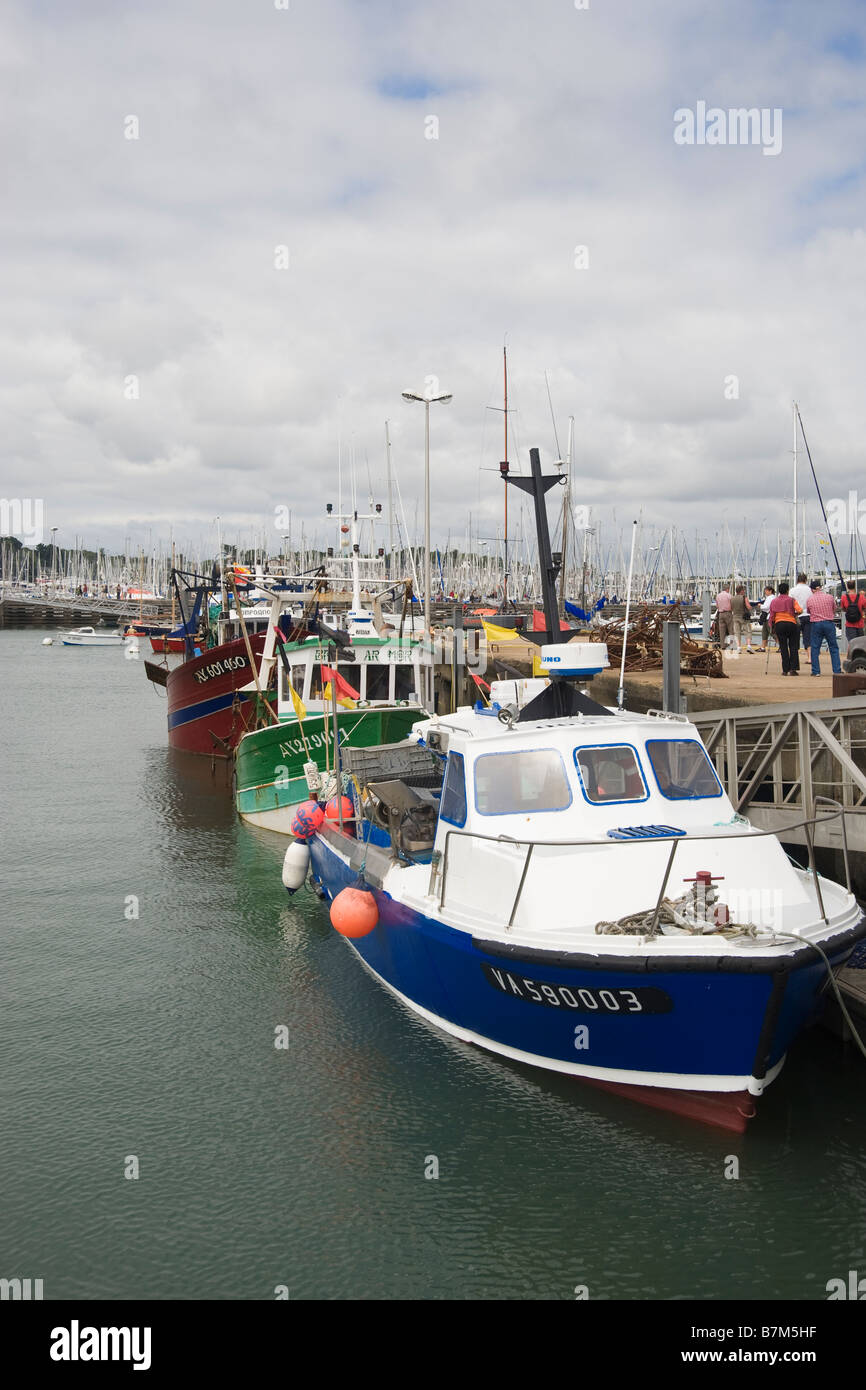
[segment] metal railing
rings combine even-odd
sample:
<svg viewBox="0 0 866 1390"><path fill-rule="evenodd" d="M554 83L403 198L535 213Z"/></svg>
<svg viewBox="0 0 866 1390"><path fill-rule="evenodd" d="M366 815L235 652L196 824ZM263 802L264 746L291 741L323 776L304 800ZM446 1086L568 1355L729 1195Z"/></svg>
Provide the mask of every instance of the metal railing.
<svg viewBox="0 0 866 1390"><path fill-rule="evenodd" d="M630 840L599 838L572 840L527 840L503 834L497 836L453 828L446 831L444 851L442 855L438 907L441 912L444 907L451 839L455 838L526 847L526 853L518 885L505 930L511 930L521 900L534 850L538 848L609 848L615 846L644 845L671 840L670 851L647 935L652 938L656 934L665 892L679 844L726 840L741 837L728 834L689 834L648 836ZM812 827L825 824L838 817L841 821L846 890L851 893L851 882L846 824L846 808L831 798L818 796L813 799L816 810L820 802L835 809L819 819L817 814L785 827L785 831L804 828L808 851L808 869L814 881L816 898L824 925L829 925L815 860ZM779 831L772 829L761 830L750 827L743 838L753 839L779 835Z"/></svg>

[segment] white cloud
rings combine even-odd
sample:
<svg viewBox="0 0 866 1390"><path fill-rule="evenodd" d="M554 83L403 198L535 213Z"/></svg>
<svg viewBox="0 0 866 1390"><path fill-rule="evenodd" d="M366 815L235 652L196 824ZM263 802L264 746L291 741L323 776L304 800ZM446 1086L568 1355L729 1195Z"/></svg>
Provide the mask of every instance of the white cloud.
<svg viewBox="0 0 866 1390"><path fill-rule="evenodd" d="M682 0L572 6L565 0L410 3L293 0L289 12L227 0L122 7L20 3L6 13L0 93L4 185L0 402L3 496L37 491L62 531L112 545L137 530L196 532L220 511L224 526L271 528L274 504L283 503L324 540L323 503L335 499L338 434L383 498L383 421L388 417L410 526L421 487L423 414L400 401L400 390L436 372L455 400L434 413L434 540L461 532L469 511L499 521L501 430L501 345L507 331L513 396L512 447L555 455L544 374L548 368L563 448L569 413L576 417L575 489L607 519L642 506L648 520L713 532L721 508L787 528L791 397L798 397L827 494L856 483L862 427L862 329L865 288L861 158L866 112L853 34L865 24L855 3L701 6ZM673 110L697 101L784 109L783 153L767 160L758 148L684 148L673 145ZM274 269L274 247L289 246L290 269ZM140 377L140 400L123 398L128 374ZM126 115L139 117L140 139L123 139ZM574 246L588 246L589 269L574 269ZM424 139L426 115L438 115L439 140ZM727 375L739 377L739 400L724 399Z"/></svg>

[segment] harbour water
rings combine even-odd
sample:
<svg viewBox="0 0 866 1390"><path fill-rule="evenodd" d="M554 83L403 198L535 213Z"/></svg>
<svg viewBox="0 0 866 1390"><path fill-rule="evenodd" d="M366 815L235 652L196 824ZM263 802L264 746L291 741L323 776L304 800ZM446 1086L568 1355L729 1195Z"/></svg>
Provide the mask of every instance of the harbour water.
<svg viewBox="0 0 866 1390"><path fill-rule="evenodd" d="M593 1299L826 1299L826 1282L866 1268L866 1127L862 1060L820 1029L800 1039L745 1137L735 1137L487 1055L434 1032L383 991L329 926L327 910L305 890L289 901L279 881L284 841L236 821L224 766L168 753L163 694L117 651L40 646L43 630L0 632L0 669L4 690L2 844L2 1277L43 1279L45 1299L273 1299L285 1288L292 1299L574 1299L578 1289Z"/></svg>

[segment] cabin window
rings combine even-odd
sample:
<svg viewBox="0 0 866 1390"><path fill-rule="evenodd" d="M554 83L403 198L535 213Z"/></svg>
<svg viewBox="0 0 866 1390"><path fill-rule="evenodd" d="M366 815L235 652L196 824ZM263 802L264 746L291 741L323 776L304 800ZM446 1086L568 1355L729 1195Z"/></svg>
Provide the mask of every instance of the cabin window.
<svg viewBox="0 0 866 1390"><path fill-rule="evenodd" d="M550 748L505 754L483 754L475 760L475 798L477 810L483 815L495 815L564 810L571 804L572 795L562 760L558 752Z"/></svg>
<svg viewBox="0 0 866 1390"><path fill-rule="evenodd" d="M416 694L417 686L415 668L410 665L395 665L395 677L394 700L410 700Z"/></svg>
<svg viewBox="0 0 866 1390"><path fill-rule="evenodd" d="M390 669L388 665L379 665L375 663L370 663L365 666L366 682L366 699L370 701L387 701L389 697L389 679Z"/></svg>
<svg viewBox="0 0 866 1390"><path fill-rule="evenodd" d="M583 793L587 800L594 804L647 800L648 792L635 751L630 745L603 745L575 749L574 756Z"/></svg>
<svg viewBox="0 0 866 1390"><path fill-rule="evenodd" d="M703 746L695 740L678 739L660 740L647 740L646 748L658 786L663 796L673 800L717 797L722 795L722 788Z"/></svg>
<svg viewBox="0 0 866 1390"><path fill-rule="evenodd" d="M298 695L303 699L304 691L305 667L301 665L291 665L290 670L291 684ZM291 701L291 692L289 688L289 676L281 663L280 668L281 689L280 700L285 705Z"/></svg>
<svg viewBox="0 0 866 1390"><path fill-rule="evenodd" d="M449 753L441 797L440 810L440 819L458 827L464 826L466 821L466 799L464 765L463 755L456 753Z"/></svg>
<svg viewBox="0 0 866 1390"><path fill-rule="evenodd" d="M346 663L340 662L336 668L340 676L355 690L360 692L362 688L362 669L358 663ZM322 701L324 688L329 682L322 680L322 667L320 663L316 663L313 668L310 692L310 699ZM344 697L338 690L338 699L355 697ZM335 669L328 662L329 669Z"/></svg>

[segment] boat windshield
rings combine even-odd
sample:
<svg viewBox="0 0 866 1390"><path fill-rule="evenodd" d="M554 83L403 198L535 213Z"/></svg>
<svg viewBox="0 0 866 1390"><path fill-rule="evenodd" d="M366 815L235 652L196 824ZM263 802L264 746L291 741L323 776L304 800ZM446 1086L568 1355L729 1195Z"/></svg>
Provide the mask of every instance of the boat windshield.
<svg viewBox="0 0 866 1390"><path fill-rule="evenodd" d="M646 749L662 796L673 800L718 797L722 795L722 789L703 746L695 740L677 739L660 740L647 740Z"/></svg>
<svg viewBox="0 0 866 1390"><path fill-rule="evenodd" d="M476 808L481 815L496 815L563 810L571 804L572 796L562 759L554 749L542 749L502 754L484 754L476 759L474 771Z"/></svg>
<svg viewBox="0 0 866 1390"><path fill-rule="evenodd" d="M602 804L610 802L641 801L649 797L635 751L630 745L603 745L577 748L574 754L582 789L587 800L595 804Z"/></svg>

